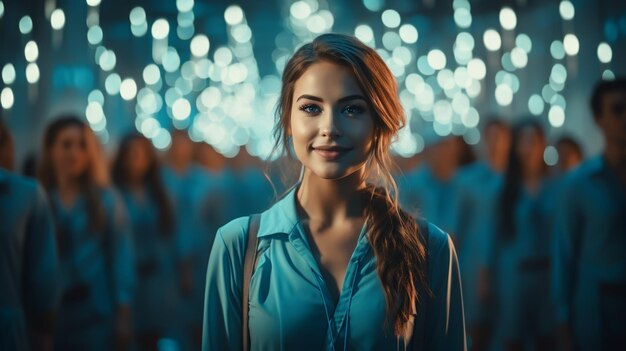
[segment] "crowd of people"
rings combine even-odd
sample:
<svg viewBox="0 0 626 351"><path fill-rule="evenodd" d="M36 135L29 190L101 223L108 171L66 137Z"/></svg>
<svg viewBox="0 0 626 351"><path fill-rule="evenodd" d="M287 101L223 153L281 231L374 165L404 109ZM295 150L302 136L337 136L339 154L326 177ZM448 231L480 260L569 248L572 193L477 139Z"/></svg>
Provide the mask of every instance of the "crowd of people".
<svg viewBox="0 0 626 351"><path fill-rule="evenodd" d="M601 155L584 158L581 146L572 138L565 135L553 143L558 151L558 164L549 168L544 161L544 151L549 142L545 128L536 118L521 119L511 125L498 118L488 120L483 126L484 158L474 161L460 137L452 137L439 141L425 152L422 165L400 177L400 196L404 207L416 211L451 234L458 252L463 286L465 319L472 350L526 350L529 346L536 350L572 349L593 350L616 350L625 348L626 308L626 80L598 83L590 100L591 112L605 139L605 148Z"/></svg>
<svg viewBox="0 0 626 351"><path fill-rule="evenodd" d="M146 137L132 132L120 141L115 155L106 156L89 126L79 116L70 115L57 117L46 128L36 163L23 169L28 176L18 174L9 128L0 126L0 349L110 350L115 349L160 350L193 350L200 348L206 267L216 229L237 217L266 210L281 193L278 176L265 174L263 164L243 149L233 160L223 157L208 144L191 142L185 131L173 131L170 150L161 155ZM590 350L626 347L626 154L626 80L618 79L598 83L591 98L591 113L606 140L603 154L586 158L576 140L566 136L553 143L558 151L558 165L547 167L543 153L550 141L539 119L490 118L483 124L481 152L478 158L461 137L440 138L411 160L399 160L396 175L402 207L438 226L451 235L460 259L466 327L472 350L552 350L556 348Z"/></svg>

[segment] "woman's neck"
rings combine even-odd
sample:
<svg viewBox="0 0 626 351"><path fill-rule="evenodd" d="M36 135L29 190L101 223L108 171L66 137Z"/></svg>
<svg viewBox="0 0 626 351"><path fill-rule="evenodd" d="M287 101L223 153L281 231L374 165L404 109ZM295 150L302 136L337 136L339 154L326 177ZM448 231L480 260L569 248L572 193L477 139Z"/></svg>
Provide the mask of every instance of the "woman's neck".
<svg viewBox="0 0 626 351"><path fill-rule="evenodd" d="M528 169L523 172L523 180L528 190L532 193L536 193L540 187L541 181L543 177L543 173L539 170L532 170Z"/></svg>
<svg viewBox="0 0 626 351"><path fill-rule="evenodd" d="M306 170L296 195L299 203L309 219L319 223L325 223L330 224L336 220L342 220L352 217L362 217L364 210L363 192L359 191L365 187L365 182L361 170L341 179L324 179L317 176L310 171Z"/></svg>
<svg viewBox="0 0 626 351"><path fill-rule="evenodd" d="M144 177L128 177L125 186L130 189L133 190L143 189L145 183Z"/></svg>
<svg viewBox="0 0 626 351"><path fill-rule="evenodd" d="M171 157L170 156L169 164L172 169L179 175L184 175L187 171L191 165L191 162L182 159L178 159Z"/></svg>
<svg viewBox="0 0 626 351"><path fill-rule="evenodd" d="M67 206L73 203L75 199L80 193L80 183L78 178L62 175L58 175L56 180L56 188L60 199L63 204Z"/></svg>

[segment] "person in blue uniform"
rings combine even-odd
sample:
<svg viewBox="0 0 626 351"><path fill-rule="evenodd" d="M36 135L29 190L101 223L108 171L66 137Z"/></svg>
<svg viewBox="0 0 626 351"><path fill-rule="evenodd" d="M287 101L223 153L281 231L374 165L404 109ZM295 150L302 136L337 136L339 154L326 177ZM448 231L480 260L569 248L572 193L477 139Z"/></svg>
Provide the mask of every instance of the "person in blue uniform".
<svg viewBox="0 0 626 351"><path fill-rule="evenodd" d="M490 246L493 239L490 235L490 224L494 222L498 206L498 197L503 181L503 174L507 165L511 140L511 132L509 126L501 120L494 117L487 122L483 128L485 152L485 158L459 169L458 180L458 209L457 222L453 228L456 238L463 286L465 314L469 337L469 348L476 351L488 349L492 331L491 323L493 302L489 284L487 271Z"/></svg>
<svg viewBox="0 0 626 351"><path fill-rule="evenodd" d="M58 117L47 128L44 133L42 160L39 171L39 178L49 195L54 216L61 264L61 304L55 329L55 348L61 350L100 350L123 349L129 346L131 337L131 306L134 278L134 266L131 230L121 197L108 184L108 173L101 156L98 143L92 131L81 119L71 115Z"/></svg>
<svg viewBox="0 0 626 351"><path fill-rule="evenodd" d="M550 205L552 187L547 179L547 167L543 159L546 141L542 126L536 119L524 119L515 126L508 162L498 202L498 209L493 230L493 243L490 257L494 279L498 310L495 321L496 343L506 350L523 350L529 342L537 350L552 350L554 325L552 303L550 299L550 266L552 211Z"/></svg>
<svg viewBox="0 0 626 351"><path fill-rule="evenodd" d="M197 164L201 166L208 174L209 190L210 194L208 203L204 208L202 217L210 219L203 222L210 224L212 232L210 235L215 235L215 230L235 218L233 208L238 205L239 199L235 196L236 190L235 174L227 165L226 157L221 154L211 145L205 142L199 142L195 144L194 159ZM202 270L206 271L206 261ZM208 258L208 253L203 254ZM219 201L214 199L219 197ZM218 202L217 206L213 205Z"/></svg>
<svg viewBox="0 0 626 351"><path fill-rule="evenodd" d="M12 140L7 128L0 120L0 309L0 349L20 351L33 350L52 350L52 327L55 313L58 306L58 290L57 277L59 265L52 217L44 190L35 180L21 176L9 171L13 169Z"/></svg>
<svg viewBox="0 0 626 351"><path fill-rule="evenodd" d="M139 134L130 134L121 141L112 169L113 182L122 194L132 224L135 252L135 263L137 279L133 309L134 323L139 350L157 350L159 340L166 338L174 340L178 337L176 328L179 320L180 294L175 243L175 226L172 206L161 178L160 164L151 141Z"/></svg>
<svg viewBox="0 0 626 351"><path fill-rule="evenodd" d="M246 214L262 212L271 205L274 199L274 192L271 183L266 177L262 169L259 159L249 154L245 147L240 147L239 154L232 160L234 161L236 176L236 184L240 199L245 200L236 204L239 208L239 215L230 219L236 218Z"/></svg>
<svg viewBox="0 0 626 351"><path fill-rule="evenodd" d="M566 176L561 191L554 234L556 241L554 252L554 289L561 346L565 348L583 350L626 350L626 249L626 79L622 77L612 81L604 81L597 84L591 97L591 106L595 121L604 136L605 148L602 154L585 161L576 169Z"/></svg>
<svg viewBox="0 0 626 351"><path fill-rule="evenodd" d="M425 152L425 162L405 176L406 180L401 183L404 187L400 188L401 204L412 213L418 213L430 221L440 226L455 237L453 232L458 214L457 208L458 204L457 196L458 192L458 170L461 165L461 161L464 149L462 138L453 136L443 137L436 136Z"/></svg>
<svg viewBox="0 0 626 351"><path fill-rule="evenodd" d="M277 139L283 150L293 150L303 168L302 177L281 200L260 215L258 234L258 261L249 284L249 296L242 296L242 265L248 233L248 217L242 217L232 221L218 230L207 268L203 346L204 350L269 350L391 350L416 348L427 350L465 350L465 334L459 270L454 246L447 234L433 224L418 225L416 220L398 206L389 165L389 148L394 136L405 122L394 77L380 56L372 49L353 37L339 34L323 34L299 49L285 66L278 113ZM249 345L244 345L243 330L249 328ZM249 315L248 326L242 326L243 313Z"/></svg>
<svg viewBox="0 0 626 351"><path fill-rule="evenodd" d="M584 158L583 151L578 141L573 136L564 135L557 140L555 144L558 155L558 159L555 172L557 176L565 174L580 165Z"/></svg>
<svg viewBox="0 0 626 351"><path fill-rule="evenodd" d="M172 133L172 144L167 156L167 163L162 169L163 180L167 191L174 206L174 214L176 225L176 248L179 261L180 282L182 291L182 317L181 322L184 326L183 348L196 349L200 347L201 342L203 294L204 290L204 281L208 256L214 237L221 203L219 199L217 184L211 174L194 162L195 146L185 130L177 130Z"/></svg>

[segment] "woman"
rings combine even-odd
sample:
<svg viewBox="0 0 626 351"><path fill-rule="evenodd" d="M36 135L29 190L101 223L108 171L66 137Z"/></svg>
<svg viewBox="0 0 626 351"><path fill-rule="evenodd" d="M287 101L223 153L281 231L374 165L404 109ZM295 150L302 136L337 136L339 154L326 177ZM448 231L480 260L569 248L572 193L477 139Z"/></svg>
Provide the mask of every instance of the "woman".
<svg viewBox="0 0 626 351"><path fill-rule="evenodd" d="M286 151L292 149L302 166L301 180L275 205L261 214L258 230L258 261L249 284L248 305L242 312L242 264L248 232L248 217L238 218L219 229L209 260L206 289L203 350L239 350L244 348L242 318L248 316L250 350L395 350L400 347L410 349L415 343L428 350L464 350L465 342L462 302L456 253L448 236L434 225L418 226L413 218L399 207L393 190L395 186L389 171L389 147L393 137L405 122L394 77L375 51L352 37L336 34L325 34L300 48L286 65L278 111L277 138Z"/></svg>
<svg viewBox="0 0 626 351"><path fill-rule="evenodd" d="M499 311L496 318L496 342L502 342L505 350L524 350L526 341L532 342L537 350L552 350L553 309L550 299L549 258L551 247L551 192L553 188L546 179L547 169L542 157L547 143L542 126L538 121L530 119L521 122L514 129L508 164L504 176L503 187L500 194L495 233L495 243L492 263L496 281L496 296Z"/></svg>
<svg viewBox="0 0 626 351"><path fill-rule="evenodd" d="M165 337L174 338L179 303L177 266L175 250L174 221L171 203L167 195L161 178L159 161L151 142L140 134L131 134L122 140L112 169L113 181L122 194L132 226L136 251L135 264L137 275L137 284L134 308L134 324L140 350L156 350L158 340Z"/></svg>
<svg viewBox="0 0 626 351"><path fill-rule="evenodd" d="M100 350L123 349L130 341L130 307L134 276L132 243L124 206L117 194L107 184L108 178L95 136L86 124L75 116L63 116L50 124L44 133L42 160L39 176L42 183L49 194L55 221L61 265L61 304L55 334L55 348L62 350Z"/></svg>

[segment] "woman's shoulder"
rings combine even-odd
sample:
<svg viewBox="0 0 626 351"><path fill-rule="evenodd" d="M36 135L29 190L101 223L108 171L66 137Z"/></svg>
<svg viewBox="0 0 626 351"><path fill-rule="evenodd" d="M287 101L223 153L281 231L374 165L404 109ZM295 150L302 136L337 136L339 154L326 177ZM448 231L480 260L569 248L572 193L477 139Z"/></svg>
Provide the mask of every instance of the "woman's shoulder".
<svg viewBox="0 0 626 351"><path fill-rule="evenodd" d="M425 220L418 221L421 232L424 237L427 247L428 267L429 275L431 278L431 285L438 285L438 280L444 276L446 276L451 264L456 264L456 251L453 243L448 233L443 230L436 225ZM427 226L427 230L423 229Z"/></svg>
<svg viewBox="0 0 626 351"><path fill-rule="evenodd" d="M29 206L39 203L43 200L45 201L45 192L40 184L36 179L0 170L1 174L0 175L0 193L8 195L13 206L13 208L21 208L23 204Z"/></svg>
<svg viewBox="0 0 626 351"><path fill-rule="evenodd" d="M228 252L243 252L247 237L249 216L244 216L232 220L218 229L217 234L218 239L223 243Z"/></svg>
<svg viewBox="0 0 626 351"><path fill-rule="evenodd" d="M424 239L427 244L427 249L430 255L434 251L439 251L442 249L447 249L449 245L449 236L447 232L446 232L436 225L424 219L418 219L417 222L420 229L420 232Z"/></svg>

